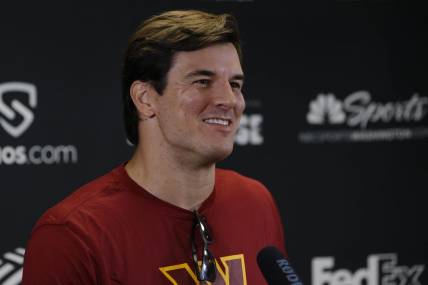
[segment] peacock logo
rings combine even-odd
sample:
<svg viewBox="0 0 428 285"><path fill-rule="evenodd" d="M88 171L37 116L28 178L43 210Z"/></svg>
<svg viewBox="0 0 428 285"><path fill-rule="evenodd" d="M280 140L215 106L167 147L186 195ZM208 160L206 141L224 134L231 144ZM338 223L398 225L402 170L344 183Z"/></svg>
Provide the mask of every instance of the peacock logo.
<svg viewBox="0 0 428 285"><path fill-rule="evenodd" d="M343 108L342 102L335 98L333 94L329 93L327 94L319 94L316 99L310 102L309 111L307 115L307 119L308 123L313 124L319 125L328 122L331 124L341 124L345 122L346 118Z"/></svg>

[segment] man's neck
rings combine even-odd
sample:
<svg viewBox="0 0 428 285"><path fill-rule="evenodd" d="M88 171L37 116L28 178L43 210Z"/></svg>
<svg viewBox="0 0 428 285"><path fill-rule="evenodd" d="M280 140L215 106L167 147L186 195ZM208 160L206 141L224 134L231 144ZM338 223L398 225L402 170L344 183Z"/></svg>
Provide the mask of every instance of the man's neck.
<svg viewBox="0 0 428 285"><path fill-rule="evenodd" d="M191 210L197 209L208 197L214 189L215 175L215 164L204 167L191 167L168 157L151 157L150 153L143 153L142 149L137 148L132 158L125 167L128 174L135 182L147 191L158 198L169 203L184 209Z"/></svg>

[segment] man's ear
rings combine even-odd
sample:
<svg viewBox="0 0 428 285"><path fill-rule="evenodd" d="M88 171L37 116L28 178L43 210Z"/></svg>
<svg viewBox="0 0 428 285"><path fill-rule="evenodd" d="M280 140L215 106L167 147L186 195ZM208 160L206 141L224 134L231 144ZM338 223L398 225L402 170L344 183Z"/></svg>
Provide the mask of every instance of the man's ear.
<svg viewBox="0 0 428 285"><path fill-rule="evenodd" d="M154 117L155 113L152 96L156 94L152 93L155 92L153 88L149 83L137 80L132 83L130 90L130 95L133 102L139 114L141 120L145 120Z"/></svg>

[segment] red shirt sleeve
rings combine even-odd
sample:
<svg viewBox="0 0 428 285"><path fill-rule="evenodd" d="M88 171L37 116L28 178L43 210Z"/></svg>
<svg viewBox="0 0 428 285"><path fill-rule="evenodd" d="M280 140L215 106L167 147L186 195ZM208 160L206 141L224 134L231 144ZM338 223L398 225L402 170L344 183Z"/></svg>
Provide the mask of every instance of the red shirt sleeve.
<svg viewBox="0 0 428 285"><path fill-rule="evenodd" d="M71 285L78 284L97 284L97 276L95 262L91 251L81 238L65 225L44 225L39 227L33 231L32 236L27 246L24 260L23 281L23 285L52 285L67 284Z"/></svg>

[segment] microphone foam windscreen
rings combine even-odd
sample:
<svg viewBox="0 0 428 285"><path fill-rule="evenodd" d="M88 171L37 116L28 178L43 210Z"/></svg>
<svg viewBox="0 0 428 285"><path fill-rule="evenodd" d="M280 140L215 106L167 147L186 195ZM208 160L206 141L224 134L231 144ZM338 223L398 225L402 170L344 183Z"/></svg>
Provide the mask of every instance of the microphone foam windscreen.
<svg viewBox="0 0 428 285"><path fill-rule="evenodd" d="M277 248L272 246L269 246L264 248L258 253L257 258L257 262L261 271L269 285L289 284L296 285L303 285L292 267L290 265L288 261L284 256Z"/></svg>

